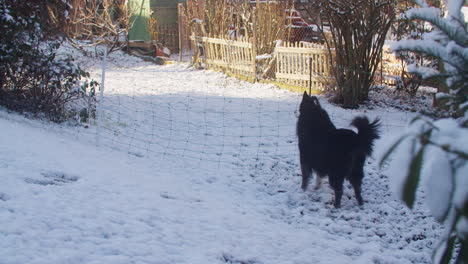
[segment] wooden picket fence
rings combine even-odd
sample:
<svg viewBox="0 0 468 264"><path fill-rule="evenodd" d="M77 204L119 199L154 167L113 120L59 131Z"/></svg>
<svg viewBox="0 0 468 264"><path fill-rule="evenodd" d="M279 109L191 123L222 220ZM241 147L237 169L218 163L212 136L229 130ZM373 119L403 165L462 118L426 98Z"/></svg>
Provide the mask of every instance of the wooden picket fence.
<svg viewBox="0 0 468 264"><path fill-rule="evenodd" d="M276 46L274 52L275 68L274 72L276 81L297 87L303 89L310 89L316 92L321 92L325 90L333 84L333 78L331 74L330 55L328 50L324 45L304 42L293 43L287 42L282 42ZM198 47L195 53L206 66L208 68L219 70L255 80L260 75L257 71L259 65L254 52L254 44L251 39L243 38L239 38L235 40L230 39L229 36L203 37L192 35L190 38L194 47ZM396 68L397 64L393 54L386 52L379 71L376 74L376 84L395 85L395 78L398 74Z"/></svg>
<svg viewBox="0 0 468 264"><path fill-rule="evenodd" d="M235 40L232 40L227 37L201 37L192 35L191 38L193 42L193 47L198 47L198 52L203 59L201 60L210 68L225 71L235 74L245 76L252 78L255 78L256 71L255 58L253 51L253 45L249 39L245 38L239 38Z"/></svg>
<svg viewBox="0 0 468 264"><path fill-rule="evenodd" d="M310 88L316 91L324 91L331 82L329 53L325 46L309 43L295 43L283 42L275 48L276 60L276 72L275 74L277 81L283 82L288 84L305 88Z"/></svg>
<svg viewBox="0 0 468 264"><path fill-rule="evenodd" d="M382 59L379 66L379 70L376 74L375 79L376 84L395 85L396 83L396 78L400 76L402 68L400 60L396 58L393 52L388 48L384 48L382 54Z"/></svg>

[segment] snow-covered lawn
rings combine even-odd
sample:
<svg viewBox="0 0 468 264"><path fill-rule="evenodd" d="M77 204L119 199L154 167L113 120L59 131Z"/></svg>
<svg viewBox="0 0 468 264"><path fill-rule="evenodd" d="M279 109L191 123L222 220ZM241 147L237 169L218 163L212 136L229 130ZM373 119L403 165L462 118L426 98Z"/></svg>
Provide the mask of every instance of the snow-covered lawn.
<svg viewBox="0 0 468 264"><path fill-rule="evenodd" d="M423 201L419 201L415 210L410 211L392 196L388 186L392 176L378 169L374 159L368 159L363 187L364 207L358 206L351 189L346 185L341 209L337 210L332 207L332 191L326 184L319 190L301 191L295 132L296 111L302 95L275 88L271 85L246 83L215 72L192 69L182 64L155 66L120 54L111 58L106 75L104 117L99 138L99 147L95 145L96 127L59 126L25 119L0 109L0 263L117 263L192 264L221 263L238 264L333 263L430 263L430 257L442 230L428 213ZM321 98L322 103L338 126L346 127L355 115L362 114L383 119L383 139L376 143L377 147L389 136L401 131L413 114L374 105L361 110L344 110L331 105ZM100 67L91 67L94 78L100 80Z"/></svg>

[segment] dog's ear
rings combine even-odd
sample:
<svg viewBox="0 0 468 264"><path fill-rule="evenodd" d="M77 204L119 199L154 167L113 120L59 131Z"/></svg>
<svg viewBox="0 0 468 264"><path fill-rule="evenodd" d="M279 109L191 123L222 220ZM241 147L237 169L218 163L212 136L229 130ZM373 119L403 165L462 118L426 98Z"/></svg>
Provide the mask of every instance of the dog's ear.
<svg viewBox="0 0 468 264"><path fill-rule="evenodd" d="M318 99L316 96L312 96L311 98L311 102L312 101L314 105L321 107Z"/></svg>
<svg viewBox="0 0 468 264"><path fill-rule="evenodd" d="M305 110L310 104L311 100L309 96L306 91L304 91L302 100L300 104L300 108L299 109L300 113L303 113Z"/></svg>

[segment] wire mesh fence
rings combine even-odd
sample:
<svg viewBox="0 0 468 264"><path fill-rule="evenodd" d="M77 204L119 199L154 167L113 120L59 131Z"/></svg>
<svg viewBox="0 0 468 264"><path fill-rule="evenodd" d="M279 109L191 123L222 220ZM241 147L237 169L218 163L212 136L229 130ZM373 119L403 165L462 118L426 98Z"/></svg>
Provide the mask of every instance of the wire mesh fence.
<svg viewBox="0 0 468 264"><path fill-rule="evenodd" d="M298 107L301 99L301 94L280 89L270 84L248 83L214 72L197 70L181 64L162 66L151 66L140 68L111 68L106 71L105 90L100 123L101 129L98 134L100 145L127 152L138 157L171 157L199 162L214 162L220 164L231 164L238 165L247 162L251 163L266 159L294 159L298 156L296 135L295 131ZM381 109L365 113L371 118L380 117L383 122L382 132L387 133L401 130L413 115L390 109ZM362 111L342 109L323 103L337 127L347 127L354 116L362 114Z"/></svg>

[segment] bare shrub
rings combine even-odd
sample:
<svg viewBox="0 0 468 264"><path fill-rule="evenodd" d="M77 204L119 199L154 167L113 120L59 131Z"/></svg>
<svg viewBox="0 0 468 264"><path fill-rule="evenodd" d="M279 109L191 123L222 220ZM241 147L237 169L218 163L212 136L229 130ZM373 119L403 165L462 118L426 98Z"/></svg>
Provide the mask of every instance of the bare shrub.
<svg viewBox="0 0 468 264"><path fill-rule="evenodd" d="M98 1L90 0L70 0L71 9L68 18L61 28L68 38L72 45L86 53L84 47L95 46L104 43L108 45L108 53L117 50L126 44L129 30L132 25L132 19L133 12L128 0L102 0Z"/></svg>
<svg viewBox="0 0 468 264"><path fill-rule="evenodd" d="M293 7L292 0L286 0L276 1L272 0L260 1L236 1L214 0L206 0L206 2L200 1L190 1L187 10L187 16L191 22L191 31L198 36L223 37L234 39L241 37L249 39L254 43L255 49L255 54L272 54L278 40L282 40L286 39L290 29L291 19L288 17ZM261 63L261 72L268 72L269 67L273 65L274 55L268 59L264 59Z"/></svg>
<svg viewBox="0 0 468 264"><path fill-rule="evenodd" d="M393 0L330 0L316 0L304 6L319 13L311 19L317 24L329 50L332 63L332 72L337 84L334 100L345 107L354 108L360 103L367 99L369 90L373 82L374 76L380 62L382 48L388 31L394 18Z"/></svg>

